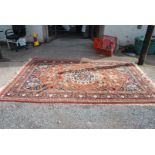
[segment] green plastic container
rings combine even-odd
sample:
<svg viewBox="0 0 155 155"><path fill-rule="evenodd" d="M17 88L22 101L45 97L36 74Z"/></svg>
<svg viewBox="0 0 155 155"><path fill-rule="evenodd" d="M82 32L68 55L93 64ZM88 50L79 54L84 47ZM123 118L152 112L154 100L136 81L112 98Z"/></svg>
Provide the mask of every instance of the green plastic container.
<svg viewBox="0 0 155 155"><path fill-rule="evenodd" d="M142 37L137 37L135 40L135 46L136 54L140 54L143 44L144 38L144 36L140 36ZM155 39L153 36L149 47L148 54L155 54Z"/></svg>

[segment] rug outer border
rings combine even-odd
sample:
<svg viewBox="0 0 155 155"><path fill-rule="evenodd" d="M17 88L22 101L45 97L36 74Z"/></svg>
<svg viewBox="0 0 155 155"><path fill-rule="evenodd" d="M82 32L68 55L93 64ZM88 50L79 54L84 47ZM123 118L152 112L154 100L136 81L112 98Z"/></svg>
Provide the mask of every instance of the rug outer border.
<svg viewBox="0 0 155 155"><path fill-rule="evenodd" d="M17 80L18 80L19 76L23 73L30 63L31 63L35 60L39 60L37 59L48 61L48 60L65 61L75 61L75 60L67 59L55 59L43 58L33 57L35 58L31 58L26 62L23 65L19 70L15 76L15 77L10 80L9 81L9 82L0 88L0 101L5 102L9 102L30 103L49 104L47 103L55 104L59 103L61 104L65 103L63 104L135 104L133 105L140 104L144 104L148 105L153 104L154 106L155 100L153 102L151 98L149 102L149 99L145 99L148 101L134 101L136 102L131 101L127 102L119 101L112 102L108 101L109 102L103 101L96 102L90 101L91 102L85 101L52 101L40 101L37 99L17 99L2 99L1 97L4 92L9 88L9 86ZM149 78L148 77L146 73L144 73L142 69L138 67L135 63L131 62L119 61L111 60L112 62L116 62L129 63L133 64L136 69L145 77L145 81L146 80L149 82L150 86L155 87L155 83ZM97 62L99 61L91 60L89 61L83 61L85 62ZM83 62L79 60L78 60L76 60L76 61ZM106 61L110 61L108 60L103 60Z"/></svg>

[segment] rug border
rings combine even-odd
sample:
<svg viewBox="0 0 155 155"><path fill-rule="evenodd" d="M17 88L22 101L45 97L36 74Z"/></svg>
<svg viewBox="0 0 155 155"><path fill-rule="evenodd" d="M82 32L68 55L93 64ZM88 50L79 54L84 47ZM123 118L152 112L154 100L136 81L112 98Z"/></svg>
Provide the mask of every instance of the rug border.
<svg viewBox="0 0 155 155"><path fill-rule="evenodd" d="M151 86L155 88L155 84L148 76L137 64L133 63L136 68L146 79L150 84L151 85L153 85Z"/></svg>
<svg viewBox="0 0 155 155"><path fill-rule="evenodd" d="M25 103L29 103L50 104L58 104L56 103L65 104L135 104L133 105L140 104L144 104L148 105L153 104L154 106L155 101L149 101L149 98L147 101L131 102L122 102L118 101L112 102L95 102L79 101L81 102L73 101L40 101L36 99L35 100L33 99L27 100L23 99L19 100L13 99L12 100L6 99L1 99L0 97L0 101L5 102L16 102ZM0 88L0 96L7 90L10 85L11 84L15 82L18 78L25 70L27 66L31 63L36 60L55 61L69 61L90 62L101 62L98 60L93 60L91 59L87 61L83 61L79 59L74 60L72 59L55 59L45 58L33 57L35 58L31 58L26 62L23 65L19 70L15 76L15 77L10 80L9 81L9 82ZM129 62L121 61L109 60L112 62L116 62L129 63L134 65L141 75L142 74L145 78L145 80L149 82L150 86L155 87L155 83L150 79L144 71L133 62ZM101 60L104 61L110 61L108 60Z"/></svg>
<svg viewBox="0 0 155 155"><path fill-rule="evenodd" d="M0 96L6 91L10 84L14 82L16 79L17 81L18 76L24 71L25 68L26 70L27 65L29 65L33 60L33 58L31 58L23 64L22 67L20 67L19 71L17 71L15 76L11 79L3 86L0 88ZM1 102L1 98L0 100Z"/></svg>

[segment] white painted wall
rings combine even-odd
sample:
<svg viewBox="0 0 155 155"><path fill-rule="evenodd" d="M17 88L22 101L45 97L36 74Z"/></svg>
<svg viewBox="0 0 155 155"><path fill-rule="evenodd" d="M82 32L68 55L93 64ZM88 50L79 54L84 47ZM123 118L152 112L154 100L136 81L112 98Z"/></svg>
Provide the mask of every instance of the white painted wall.
<svg viewBox="0 0 155 155"><path fill-rule="evenodd" d="M11 28L13 27L10 25L0 25L0 30L3 30L4 31ZM4 38L5 38L5 33L1 32L0 33L0 40Z"/></svg>
<svg viewBox="0 0 155 155"><path fill-rule="evenodd" d="M104 34L107 35L116 36L118 39L118 44L121 45L134 44L135 38L138 36L143 36L141 35L145 36L146 31L147 27L148 26L144 25L143 24L142 29L137 29L137 25L105 25L104 30ZM154 30L154 34L155 36L155 32Z"/></svg>
<svg viewBox="0 0 155 155"><path fill-rule="evenodd" d="M43 37L43 30L42 25L26 25L26 37L27 41L33 41L33 32L39 33L38 34L38 38L40 42L43 42L44 38ZM0 31L1 29L5 31L6 30L12 28L12 26L10 25L0 25ZM4 33L0 33L0 38L4 38L5 36L5 34Z"/></svg>
<svg viewBox="0 0 155 155"><path fill-rule="evenodd" d="M43 42L44 38L43 37L43 30L42 25L26 25L26 36L28 41L33 41L33 32L36 32L38 35L38 40L41 42Z"/></svg>

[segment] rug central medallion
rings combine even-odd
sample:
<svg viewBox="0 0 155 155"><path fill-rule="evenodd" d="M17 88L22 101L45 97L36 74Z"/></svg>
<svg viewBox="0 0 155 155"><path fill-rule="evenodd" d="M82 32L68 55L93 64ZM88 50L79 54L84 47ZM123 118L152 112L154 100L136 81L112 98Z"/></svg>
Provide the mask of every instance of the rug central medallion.
<svg viewBox="0 0 155 155"><path fill-rule="evenodd" d="M121 74L121 70L117 69L105 69L105 70L101 68L103 66L97 66L97 64L86 63L88 64L83 64L61 65L53 65L55 66L47 65L39 66L34 70L32 75L26 83L25 87L29 90L39 90L44 88L44 90L71 90L69 91L78 90L85 91L98 90L102 91L103 90L120 90L123 85L129 78L129 76L122 73Z"/></svg>

